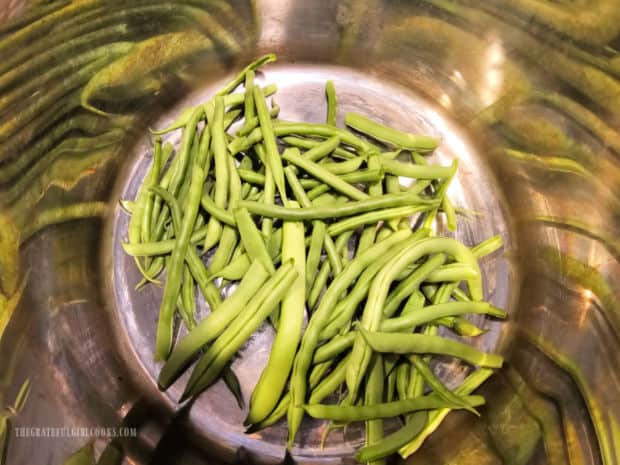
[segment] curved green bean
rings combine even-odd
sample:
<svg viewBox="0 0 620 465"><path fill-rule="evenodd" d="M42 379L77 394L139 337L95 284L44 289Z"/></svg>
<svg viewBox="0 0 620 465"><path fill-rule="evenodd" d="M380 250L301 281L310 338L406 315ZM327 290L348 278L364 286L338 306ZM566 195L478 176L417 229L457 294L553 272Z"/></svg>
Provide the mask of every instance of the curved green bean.
<svg viewBox="0 0 620 465"><path fill-rule="evenodd" d="M412 399L408 399L371 405L355 406L338 406L318 404L304 406L305 411L311 416L315 418L328 419L338 421L361 421L371 419L396 417L397 416L421 410L430 410L447 408L452 409L459 409L464 407L447 401L433 394ZM485 401L482 396L464 396L463 400L469 404L475 406L484 405Z"/></svg>
<svg viewBox="0 0 620 465"><path fill-rule="evenodd" d="M435 205L438 201L423 199L415 194L405 193L398 194L389 194L348 203L341 205L314 206L308 208L298 209L276 206L265 205L260 202L242 201L239 204L240 207L245 208L251 213L267 217L278 218L291 221L302 221L309 220L328 219L352 216L384 209L399 207L406 207L424 205Z"/></svg>
<svg viewBox="0 0 620 465"><path fill-rule="evenodd" d="M436 336L417 334L391 333L379 332L369 332L360 327L360 332L364 339L373 350L380 352L407 354L413 353L422 354L428 354L449 355L463 360L474 365L491 368L498 368L502 366L503 360L502 356L482 352L466 344Z"/></svg>
<svg viewBox="0 0 620 465"><path fill-rule="evenodd" d="M250 269L237 288L222 304L217 312L211 312L175 346L159 375L158 382L160 389L167 389L175 380L181 372L202 347L215 339L245 307L270 276L261 263L254 261Z"/></svg>
<svg viewBox="0 0 620 465"><path fill-rule="evenodd" d="M438 146L439 142L436 138L405 133L378 123L371 120L357 113L347 113L345 117L345 124L377 140L401 148L409 150L432 151Z"/></svg>

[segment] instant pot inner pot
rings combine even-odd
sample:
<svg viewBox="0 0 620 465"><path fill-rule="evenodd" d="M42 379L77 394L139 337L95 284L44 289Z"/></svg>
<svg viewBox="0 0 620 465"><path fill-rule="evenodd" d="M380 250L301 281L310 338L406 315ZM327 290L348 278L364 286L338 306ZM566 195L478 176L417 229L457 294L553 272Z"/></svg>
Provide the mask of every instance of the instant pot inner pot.
<svg viewBox="0 0 620 465"><path fill-rule="evenodd" d="M447 165L455 158L459 159L458 173L447 194L460 212L457 231L451 234L439 218L436 226L442 235L453 235L468 245L473 245L495 234L502 234L505 248L481 261L486 298L497 307L507 309L513 318L518 289L518 273L513 260L516 244L500 189L475 144L436 106L406 88L352 69L334 66L277 64L268 66L258 77L261 84L274 83L279 87L275 100L281 108L280 119L323 123L326 113L325 80L334 80L338 98L338 124L343 125L344 114L351 111L362 113L392 127L414 133L427 134L439 137L442 143L432 156L433 161ZM133 289L141 278L132 258L124 253L120 243L126 238L129 217L117 206L108 226L103 255L112 257L111 270L103 273L109 278L107 298L117 338L128 350L123 350L126 367L144 386L144 391L155 397L176 417L175 426L187 431L192 443L212 457L216 456L225 461L236 461L245 454L262 463L279 463L285 458L286 425L284 421L257 433L245 434L243 424L248 409L241 409L221 380L184 408L176 403L190 374L185 374L166 392L158 392L156 382L161 364L154 361L154 342L162 289L150 284L138 292ZM292 454L300 463L337 463L350 461L354 450L363 444L363 426L353 424L345 430L337 429L331 432L323 450L319 444L327 423L306 418ZM266 323L244 347L231 366L240 381L244 398L248 400L267 360L274 332ZM131 153L131 166L125 170L115 193L120 198L133 199L151 161L152 151L151 138L146 132ZM508 347L513 323L488 320L478 314L472 321L489 331L485 335L468 341L483 350L505 352ZM153 126L164 127L174 120L181 109L206 101L222 84L216 81L194 92L160 118ZM465 377L468 367L447 357L436 364L434 369L448 385L455 385ZM201 300L199 307L202 317L209 310ZM178 134L170 134L168 140L178 144Z"/></svg>

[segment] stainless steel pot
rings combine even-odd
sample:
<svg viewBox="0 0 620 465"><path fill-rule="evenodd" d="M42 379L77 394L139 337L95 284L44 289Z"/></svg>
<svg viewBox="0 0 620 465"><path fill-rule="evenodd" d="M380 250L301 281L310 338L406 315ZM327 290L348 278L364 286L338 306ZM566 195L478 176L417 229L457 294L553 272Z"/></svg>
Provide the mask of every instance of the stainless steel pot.
<svg viewBox="0 0 620 465"><path fill-rule="evenodd" d="M342 111L362 110L396 127L436 134L443 139L437 160L461 159L461 171L449 195L462 210L457 237L470 244L499 232L506 240L504 251L482 262L488 298L511 312L508 324L490 323L479 345L507 354L508 365L483 388L488 401L481 418L454 413L409 462L444 464L620 464L620 213L620 57L620 8L615 0L547 2L543 0L417 0L299 1L293 0L152 2L173 5L175 12L121 16L123 11L143 5L101 0L83 3L92 16L63 17L27 36L19 21L33 12L18 2L5 6L19 26L8 26L0 45L0 119L0 170L14 169L1 185L2 218L0 279L7 315L24 282L25 288L2 336L0 351L0 400L9 407L25 379L31 380L30 396L17 416L12 411L7 464L59 464L90 443L97 457L120 457L121 463L351 463L351 451L362 443L361 428L333 432L321 451L322 422L306 422L298 445L285 457L285 424L246 436L241 425L244 415L223 385L217 385L191 405L178 408L178 389L163 395L155 385L158 367L152 360L157 288L138 294L132 291L138 274L119 246L128 222L116 201L132 194L146 166L147 127L166 124L184 107L209 95L245 62L261 53L276 52L279 60L259 78L278 84L282 117L316 121L324 118L323 82L334 79ZM108 110L123 114L114 124L123 134L100 150L49 153L75 134L98 141L103 132L81 126L66 131L22 168L9 168L34 145L50 140L51 121L67 121L89 113L75 105L61 108L87 80L56 96L50 82L33 87L11 101L6 96L90 46L38 63L36 58L68 42L71 31L101 18L110 18L104 27L122 27L107 42L129 36L142 39L166 32L199 29L212 35L216 48L183 58L159 73L159 87L144 86L138 94L99 102ZM234 365L247 398L259 374L271 334L265 329L253 340ZM92 213L102 217L56 223L53 209L83 201L104 201ZM26 60L37 65L7 85L3 79L29 50L36 50ZM462 369L448 361L436 367L447 381L462 376ZM51 16L61 10L60 1L33 7ZM46 427L58 427L55 437L29 437ZM218 34L198 11L208 12L223 29ZM49 106L28 112L51 94ZM13 258L19 242L20 263ZM44 113L58 102L58 112Z"/></svg>

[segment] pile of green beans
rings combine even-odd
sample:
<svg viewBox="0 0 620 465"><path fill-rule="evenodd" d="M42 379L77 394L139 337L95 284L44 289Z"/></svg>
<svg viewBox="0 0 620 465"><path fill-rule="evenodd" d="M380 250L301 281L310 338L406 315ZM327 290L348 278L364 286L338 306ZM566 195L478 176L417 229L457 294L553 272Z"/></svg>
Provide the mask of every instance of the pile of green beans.
<svg viewBox="0 0 620 465"><path fill-rule="evenodd" d="M168 128L155 131L151 164L135 197L121 202L131 216L124 251L133 256L146 282L155 281L166 271L156 337L156 356L163 364L158 381L161 390L168 389L188 367L194 366L180 401L197 395L228 373L233 357L262 324L272 324L276 333L269 359L252 394L245 424L254 432L287 416L291 448L304 415L343 423L366 421L366 446L357 453L358 460L377 463L399 450L411 453L453 408L477 413L485 398L471 394L503 361L502 357L440 335L439 326L463 336L477 336L485 332L462 317L470 313L505 319L506 313L485 301L479 259L503 246L499 235L471 248L456 240L431 233L443 218L449 230L456 228L457 218L446 193L458 166L434 166L426 158L440 143L433 137L405 133L384 126L361 114L345 114L346 128L336 127L337 113L336 83L326 84L327 110L325 124L280 121L276 109L265 98L276 91L274 86L261 87L255 80L255 70L276 58L270 54L251 63L209 101L185 110ZM474 367L469 377L453 392L432 371L432 356L452 356ZM401 418L404 426L394 434L383 437L384 418ZM207 301L211 311L198 322L195 299ZM188 332L175 343L173 336L176 320L185 325ZM183 133L178 148L164 140L175 130ZM347 394L333 405L320 404L344 389ZM413 179L406 188L395 182L400 176Z"/></svg>

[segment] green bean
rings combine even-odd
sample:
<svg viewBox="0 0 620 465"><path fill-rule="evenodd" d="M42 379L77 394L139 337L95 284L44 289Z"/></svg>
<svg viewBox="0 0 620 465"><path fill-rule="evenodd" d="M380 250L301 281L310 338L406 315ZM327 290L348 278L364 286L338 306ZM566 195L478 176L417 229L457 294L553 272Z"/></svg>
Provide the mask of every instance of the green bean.
<svg viewBox="0 0 620 465"><path fill-rule="evenodd" d="M164 365L159 375L158 382L160 389L166 389L170 386L201 348L216 338L245 307L256 294L269 277L269 274L260 263L255 261L251 265L250 270L242 280L236 289L222 304L217 312L211 312L175 346L169 358Z"/></svg>
<svg viewBox="0 0 620 465"><path fill-rule="evenodd" d="M409 360L416 369L417 373L422 377L424 381L438 397L446 401L455 405L458 405L462 408L478 416L480 416L478 412L466 401L448 389L435 375L427 364L418 356L413 355L408 358Z"/></svg>
<svg viewBox="0 0 620 465"><path fill-rule="evenodd" d="M386 175L385 178L385 189L387 193L393 194L397 193L402 192L399 177L394 175Z"/></svg>
<svg viewBox="0 0 620 465"><path fill-rule="evenodd" d="M372 349L381 352L408 354L408 353L429 354L436 354L452 356L458 358L475 365L492 368L498 368L502 366L503 361L502 357L498 355L481 352L469 345L450 340L437 336L432 336L420 334L389 333L379 332L369 332L360 327L361 334Z"/></svg>
<svg viewBox="0 0 620 465"><path fill-rule="evenodd" d="M157 130L150 129L151 134L156 135L162 135L184 127L197 107L189 107L182 110L177 118L165 128ZM225 109L227 107L233 107L244 103L244 94L229 94L224 96L223 95ZM264 95L269 96L276 92L276 86L272 84L263 87ZM214 110L215 99L214 98L202 106L210 111Z"/></svg>
<svg viewBox="0 0 620 465"><path fill-rule="evenodd" d="M304 406L305 411L311 416L315 418L327 419L339 421L361 421L369 419L388 418L420 410L451 409L459 409L463 407L447 401L434 394L416 398L371 405L357 406L338 406L319 404ZM483 396L463 396L463 400L473 406L479 406L485 403Z"/></svg>
<svg viewBox="0 0 620 465"><path fill-rule="evenodd" d="M237 280L242 278L246 273L250 265L250 259L247 253L243 252L238 257L234 258L228 266L213 276L231 280ZM278 256L282 239L282 229L277 229L268 240L266 246L270 255L275 265L279 260L279 256Z"/></svg>
<svg viewBox="0 0 620 465"><path fill-rule="evenodd" d="M209 306L211 311L215 311L220 305L222 301L220 293L216 286L211 282L213 278L209 276L209 273L204 264L197 255L196 251L192 245L190 245L185 259L189 267L191 273Z"/></svg>
<svg viewBox="0 0 620 465"><path fill-rule="evenodd" d="M273 131L271 118L268 111L264 95L260 87L253 88L254 98L254 102L259 120L260 129L262 133L263 144L266 158L266 165L268 165L273 175L274 181L282 199L286 202L286 192L284 178L284 174L280 155L277 148L275 137Z"/></svg>
<svg viewBox="0 0 620 465"><path fill-rule="evenodd" d="M334 276L342 271L342 265L339 254L333 241L329 235L325 235L324 240L324 248Z"/></svg>
<svg viewBox="0 0 620 465"><path fill-rule="evenodd" d="M366 296L372 280L383 266L398 253L399 249L395 249L388 252L374 263L368 266L363 272L346 298L340 301L333 310L328 323L325 327L320 336L320 340L332 339L342 328L350 322L357 307ZM317 352L322 351L319 348Z"/></svg>
<svg viewBox="0 0 620 465"><path fill-rule="evenodd" d="M261 186L265 185L265 175L256 172L251 170L239 169L238 172L241 179L246 182Z"/></svg>
<svg viewBox="0 0 620 465"><path fill-rule="evenodd" d="M357 215L370 212L397 207L406 207L424 205L435 205L437 201L423 199L414 194L406 193L399 194L389 194L358 201L354 202L349 202L343 205L337 205L317 206L300 209L293 209L277 206L267 206L259 202L241 201L238 206L248 209L251 213L267 217L278 218L291 221L300 221L337 218Z"/></svg>
<svg viewBox="0 0 620 465"><path fill-rule="evenodd" d="M308 309L311 311L319 301L321 294L325 288L330 276L331 272L331 266L328 260L324 260L321 264L319 270L310 286L308 291L307 302Z"/></svg>
<svg viewBox="0 0 620 465"><path fill-rule="evenodd" d="M320 402L328 396L334 393L344 380L348 358L346 357L340 361L336 367L332 370L330 374L323 379L316 387L312 388L309 400L309 404L315 404Z"/></svg>
<svg viewBox="0 0 620 465"><path fill-rule="evenodd" d="M417 435L407 444L400 447L399 454L404 458L406 458L416 451L421 446L423 442L431 433L437 429L443 420L451 410L450 408L442 408L435 411L429 412L429 416L426 424L422 431ZM454 394L465 396L469 394L487 379L494 372L489 369L479 369L468 376L462 384L454 390ZM470 405L475 405L469 400Z"/></svg>
<svg viewBox="0 0 620 465"><path fill-rule="evenodd" d="M251 426L246 430L246 434L250 434L272 425L286 415L290 402L290 392L286 392L282 397L273 411L270 415L259 423ZM311 390L315 389L327 371L331 366L333 362L329 361L315 366L311 372L309 378L309 385Z"/></svg>
<svg viewBox="0 0 620 465"><path fill-rule="evenodd" d="M451 282L457 282L474 278L477 276L477 271L468 264L460 263L451 263L453 264L444 265L431 272L426 279L426 282L432 283ZM458 288L453 292L461 292Z"/></svg>
<svg viewBox="0 0 620 465"><path fill-rule="evenodd" d="M182 313L183 319L188 329L191 330L196 326L195 319L196 305L195 307L194 284L193 278L188 266L186 265L184 268L183 280L180 297L185 314Z"/></svg>
<svg viewBox="0 0 620 465"><path fill-rule="evenodd" d="M372 151L381 152L377 147L363 139L356 136L350 132L343 129L323 124L289 122L281 120L273 123L273 129L276 136L280 137L289 135L316 136L324 138L328 138L336 136L340 138L342 143L353 147L363 153Z"/></svg>
<svg viewBox="0 0 620 465"><path fill-rule="evenodd" d="M273 54L268 54L258 58L253 62L246 66L242 71L238 73L234 79L220 90L216 95L221 96L228 94L235 90L246 78L247 72L254 71L264 65L276 61L276 56Z"/></svg>
<svg viewBox="0 0 620 465"><path fill-rule="evenodd" d="M363 230L359 238L357 249L357 254L366 249L375 242L377 229L375 225L370 225ZM383 187L380 179L379 181L375 182L368 187L368 192L371 197L379 197L383 195ZM368 170L372 170L381 169L381 162L379 157L376 153L372 153L368 158Z"/></svg>
<svg viewBox="0 0 620 465"><path fill-rule="evenodd" d="M145 235L142 230L145 226L145 222L147 221L145 209L149 200L150 189L157 185L161 166L161 140L155 142L155 148L153 161L136 196L133 213L130 220L128 228L128 238L129 244L138 244ZM136 256L135 259L136 265L144 277L146 275L140 262Z"/></svg>
<svg viewBox="0 0 620 465"><path fill-rule="evenodd" d="M383 362L381 354L375 354L371 366L367 381L364 402L364 407L369 407L377 404L383 402L384 380ZM383 440L384 435L383 420L379 418L373 419L366 419L365 426L366 431L365 438L365 443L366 447L379 443ZM371 461L369 465L385 465L385 460ZM347 406L343 406L344 409L351 408Z"/></svg>
<svg viewBox="0 0 620 465"><path fill-rule="evenodd" d="M247 209L241 207L233 211L243 246L251 259L260 261L267 270L271 273L275 273L275 267L260 233L256 227Z"/></svg>
<svg viewBox="0 0 620 465"><path fill-rule="evenodd" d="M222 223L233 227L237 225L234 215L229 212L223 208L218 207L215 203L209 196L205 191L202 196L200 200L201 205L205 211L218 221ZM208 233L208 229L205 235L205 237Z"/></svg>
<svg viewBox="0 0 620 465"><path fill-rule="evenodd" d="M306 265L306 287L308 294L314 281L315 283L316 276L321 258L321 254L326 234L327 226L322 222L317 221L313 223L313 225L310 246L308 251Z"/></svg>
<svg viewBox="0 0 620 465"><path fill-rule="evenodd" d="M409 364L401 362L396 366L396 388L398 395L399 399L403 400L408 398L407 392L409 385L409 379L410 371Z"/></svg>
<svg viewBox="0 0 620 465"><path fill-rule="evenodd" d="M283 159L297 166L336 190L350 197L355 200L363 200L368 198L368 195L364 193L342 179L326 170L319 165L293 153L285 151L282 156Z"/></svg>
<svg viewBox="0 0 620 465"><path fill-rule="evenodd" d="M240 383L238 378L232 369L231 370L230 363L223 368L222 373L222 377L227 387L234 396L238 406L241 410L245 408L245 403L244 401Z"/></svg>
<svg viewBox="0 0 620 465"><path fill-rule="evenodd" d="M191 173L192 178L185 212L175 247L172 252L167 272L167 277L160 309L160 317L158 322L156 342L156 356L161 360L167 359L172 343L172 329L174 310L181 283L182 267L189 244L192 230L197 216L200 199L200 195L204 181L204 173L201 167L193 166Z"/></svg>
<svg viewBox="0 0 620 465"><path fill-rule="evenodd" d="M313 362L316 364L321 363L334 358L352 346L356 336L354 332L349 332L343 335L337 335L333 337L325 344L319 347L314 353Z"/></svg>
<svg viewBox="0 0 620 465"><path fill-rule="evenodd" d="M288 445L292 445L303 415L303 405L306 395L306 376L312 360L313 353L318 342L320 334L328 320L329 314L337 300L348 287L352 281L360 275L365 267L380 257L411 234L410 231L398 231L384 241L378 243L353 259L333 281L325 293L308 324L304 333L298 353L295 360L290 386L291 398L291 405L288 412L289 432Z"/></svg>
<svg viewBox="0 0 620 465"><path fill-rule="evenodd" d="M282 261L294 260L297 279L292 283L291 288L282 300L278 329L273 344L268 362L252 394L249 413L246 422L251 423L256 423L265 419L274 408L283 391L292 367L296 350L301 336L305 302L305 254L304 231L304 223L285 221L282 228ZM300 208L296 202L290 202L289 206L293 208Z"/></svg>
<svg viewBox="0 0 620 465"><path fill-rule="evenodd" d="M398 308L403 300L417 290L421 283L427 279L429 275L445 262L447 257L442 253L429 258L426 262L410 274L407 278L400 282L396 288L389 295L385 303L383 311L384 315L388 317L392 315Z"/></svg>
<svg viewBox="0 0 620 465"><path fill-rule="evenodd" d="M456 169L454 166L449 167L436 165L429 165L425 166L408 164L399 161L382 159L382 167L385 172L397 176L419 179L439 179L450 178L454 173Z"/></svg>
<svg viewBox="0 0 620 465"><path fill-rule="evenodd" d="M197 394L213 383L223 367L234 354L247 340L250 336L272 312L288 291L293 282L297 279L297 273L294 268L294 261L290 260L282 265L263 286L250 303L230 324L205 353L193 371L182 398Z"/></svg>
<svg viewBox="0 0 620 465"><path fill-rule="evenodd" d="M150 241L153 204L153 193L148 191L148 188L156 186L159 182L160 174L167 160L164 159L162 148L161 138L155 138L152 168L153 172L149 175L151 176L150 183L143 182L142 189L147 188L146 195L142 209L142 215L140 229L140 241L144 243ZM137 200L136 205L138 211L140 210L139 203Z"/></svg>
<svg viewBox="0 0 620 465"><path fill-rule="evenodd" d="M481 329L466 319L461 317L444 317L434 321L434 324L444 326L452 330L457 334L462 336L471 337L476 337L486 333L488 330Z"/></svg>
<svg viewBox="0 0 620 465"><path fill-rule="evenodd" d="M336 135L316 144L303 154L303 158L309 161L313 162L317 162L321 160L327 156L335 151L340 145L341 139L338 135ZM293 153L299 153L298 151Z"/></svg>
<svg viewBox="0 0 620 465"><path fill-rule="evenodd" d="M428 210L431 207L428 205L415 205L411 206L391 208L366 213L331 224L327 229L327 233L332 236L341 234L345 231L355 229L359 226L378 223L380 221L385 221L391 219L397 219L405 217Z"/></svg>
<svg viewBox="0 0 620 465"><path fill-rule="evenodd" d="M334 84L332 80L328 80L326 83L325 90L327 101L327 112L326 123L332 126L336 126L336 121L337 103L335 89Z"/></svg>
<svg viewBox="0 0 620 465"><path fill-rule="evenodd" d="M217 249L212 260L210 268L212 273L216 273L225 267L229 262L238 240L236 229L226 225L223 229L222 235ZM241 197L241 181L237 173L234 161L232 157L228 157L229 189L229 208L235 209Z"/></svg>
<svg viewBox="0 0 620 465"><path fill-rule="evenodd" d="M363 463L384 458L396 452L422 431L426 424L429 416L427 411L419 411L412 415L409 415L406 424L400 429L384 438L381 442L373 446L367 446L357 451L354 458L359 462Z"/></svg>
<svg viewBox="0 0 620 465"><path fill-rule="evenodd" d="M395 318L384 320L381 324L381 331L392 332L402 331L411 327L415 327L448 316L460 315L469 313L480 314L487 314L497 318L506 318L507 314L503 311L494 307L486 302L446 302L425 307L423 312L415 312Z"/></svg>
<svg viewBox="0 0 620 465"><path fill-rule="evenodd" d="M352 158L348 160L340 162L330 163L322 163L320 166L332 173L340 175L345 174L356 172L359 168L365 161L365 157L361 157Z"/></svg>
<svg viewBox="0 0 620 465"><path fill-rule="evenodd" d="M267 162L267 156L264 147L259 144L254 149L265 167L265 184L263 192L263 198L261 202L267 205L274 205L276 189L275 180L271 169ZM261 231L265 237L271 237L273 226L273 222L271 218L262 218Z"/></svg>
<svg viewBox="0 0 620 465"><path fill-rule="evenodd" d="M175 241L174 239L169 239L158 241L133 244L129 243L123 243L121 244L126 253L132 256L146 256L148 257L164 255L171 253L174 247ZM202 227L194 231L190 239L190 243L195 245L199 243L203 240L207 230L207 226L202 226Z"/></svg>
<svg viewBox="0 0 620 465"><path fill-rule="evenodd" d="M324 142L325 141L319 141L312 139L304 139L292 136L287 136L282 138L282 140L291 146L307 149L311 149ZM348 151L340 147L336 147L332 152L332 155L337 156L344 159L349 159L357 156L353 153Z"/></svg>
<svg viewBox="0 0 620 465"><path fill-rule="evenodd" d="M320 295L326 284L330 273L334 270L331 269L330 260L324 261L308 295L308 304L309 308L314 308L319 299ZM349 231L340 235L336 241L335 248L336 255L346 247L349 239L353 232ZM334 272L334 278L336 275Z"/></svg>
<svg viewBox="0 0 620 465"><path fill-rule="evenodd" d="M405 133L378 123L371 120L357 113L347 113L345 117L345 124L379 141L404 149L409 150L432 151L438 146L439 142L436 138Z"/></svg>
<svg viewBox="0 0 620 465"><path fill-rule="evenodd" d="M251 261L249 256L245 253L236 258L233 257L228 265L222 269L217 272L214 272L213 276L214 278L219 277L228 280L232 281L240 279L246 274L250 266Z"/></svg>
<svg viewBox="0 0 620 465"><path fill-rule="evenodd" d="M426 307L424 312L414 312L405 314L399 317L385 320L381 323L380 330L387 333L389 332L410 331L415 327L449 315L457 315L469 313L486 314L499 318L506 318L506 313L493 307L487 303L477 303L447 302L449 303L436 304ZM329 342L318 348L315 353L313 359L314 363L320 363L332 359L351 347L356 339L356 332L350 332L343 335L338 335L331 338Z"/></svg>
<svg viewBox="0 0 620 465"><path fill-rule="evenodd" d="M213 123L210 127L211 131L211 151L212 149L215 165L215 184L214 205L220 208L225 208L229 192L229 175L228 156L226 152L225 135L223 124L224 112L224 106L223 97L219 96L215 97ZM202 250L207 251L218 243L222 233L222 225L213 215L208 222L209 227ZM204 207L205 196L201 200Z"/></svg>

